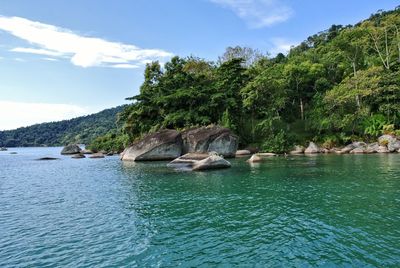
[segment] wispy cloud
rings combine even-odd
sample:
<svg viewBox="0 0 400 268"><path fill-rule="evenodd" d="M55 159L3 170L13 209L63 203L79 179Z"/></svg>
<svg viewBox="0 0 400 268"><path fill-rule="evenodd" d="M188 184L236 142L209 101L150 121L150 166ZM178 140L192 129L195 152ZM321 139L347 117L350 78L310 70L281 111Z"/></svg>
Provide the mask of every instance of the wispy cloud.
<svg viewBox="0 0 400 268"><path fill-rule="evenodd" d="M78 116L85 115L91 112L87 109L79 106L67 104L32 103L8 101L0 101L0 130L4 130L13 129L38 123L56 121L73 118Z"/></svg>
<svg viewBox="0 0 400 268"><path fill-rule="evenodd" d="M271 38L270 43L270 47L269 51L271 54L272 55L276 55L279 53L287 54L293 46L297 45L298 43L299 42L290 41L284 38L278 37L274 38Z"/></svg>
<svg viewBox="0 0 400 268"><path fill-rule="evenodd" d="M37 54L54 57L65 58L69 58L72 64L83 67L89 67L98 66L118 68L124 68L143 65L142 61L150 61L167 59L174 54L160 49L143 49L134 45L108 41L100 38L84 36L70 30L51 25L38 22L19 17L8 17L0 16L0 29L28 42L33 46L31 47L17 47L10 50L14 52Z"/></svg>
<svg viewBox="0 0 400 268"><path fill-rule="evenodd" d="M293 11L290 7L279 0L209 0L214 3L230 9L238 16L245 21L252 28L260 28L270 26L277 23L283 22L289 19L292 15Z"/></svg>

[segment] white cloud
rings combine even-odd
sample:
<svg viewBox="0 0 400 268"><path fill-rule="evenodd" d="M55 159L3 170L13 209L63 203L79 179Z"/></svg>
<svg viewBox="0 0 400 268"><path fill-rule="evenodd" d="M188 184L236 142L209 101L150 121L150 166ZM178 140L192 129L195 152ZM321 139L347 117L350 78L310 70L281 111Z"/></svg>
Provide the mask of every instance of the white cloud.
<svg viewBox="0 0 400 268"><path fill-rule="evenodd" d="M222 6L230 9L239 17L245 21L252 28L260 28L268 26L288 20L293 14L293 10L288 6L283 3L283 1L275 0L209 0L212 2Z"/></svg>
<svg viewBox="0 0 400 268"><path fill-rule="evenodd" d="M275 38L272 38L271 41L271 45L269 51L273 56L277 55L279 53L287 54L293 46L297 45L299 43L295 42L286 40L288 39L282 38L277 38L279 37Z"/></svg>
<svg viewBox="0 0 400 268"><path fill-rule="evenodd" d="M0 101L0 130L4 130L13 129L24 126L27 126L38 123L56 121L73 118L79 116L91 113L88 109L74 105L66 104L33 103L6 101Z"/></svg>
<svg viewBox="0 0 400 268"><path fill-rule="evenodd" d="M35 47L18 47L10 50L14 52L29 53L55 57L67 57L75 65L83 67L89 67L98 66L120 68L127 68L128 64L133 66L138 64L142 64L143 61L150 60L150 61L164 59L171 57L172 53L159 49L143 49L133 45L116 42L112 42L99 38L80 35L70 30L51 25L33 21L19 17L8 17L0 16L0 30L3 30L15 36L28 42Z"/></svg>
<svg viewBox="0 0 400 268"><path fill-rule="evenodd" d="M139 68L139 66L138 65L128 64L114 64L116 65L112 65L111 67L116 68L128 69L132 69Z"/></svg>
<svg viewBox="0 0 400 268"><path fill-rule="evenodd" d="M10 50L10 51L15 52L27 53L34 54L50 56L61 56L64 54L56 51L52 51L44 49L26 48L18 47Z"/></svg>
<svg viewBox="0 0 400 268"><path fill-rule="evenodd" d="M42 58L43 60L50 61L58 61L58 59L46 57L47 58Z"/></svg>

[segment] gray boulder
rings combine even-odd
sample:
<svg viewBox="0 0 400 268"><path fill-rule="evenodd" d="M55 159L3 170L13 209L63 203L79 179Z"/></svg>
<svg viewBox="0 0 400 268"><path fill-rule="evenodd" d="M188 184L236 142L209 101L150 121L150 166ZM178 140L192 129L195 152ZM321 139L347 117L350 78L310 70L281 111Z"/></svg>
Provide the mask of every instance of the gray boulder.
<svg viewBox="0 0 400 268"><path fill-rule="evenodd" d="M231 165L230 162L229 162L222 157L217 155L210 155L210 156L202 160L196 161L193 165L192 170L195 171L205 170L216 169L228 168L232 166Z"/></svg>
<svg viewBox="0 0 400 268"><path fill-rule="evenodd" d="M221 155L225 157L235 157L238 145L238 137L232 133L229 129L218 126L209 126L207 127L203 127L192 129L187 130L182 132L183 146L183 153L206 153L214 151Z"/></svg>
<svg viewBox="0 0 400 268"><path fill-rule="evenodd" d="M377 153L379 149L379 145L376 141L375 143L368 144L366 148L366 152L369 153Z"/></svg>
<svg viewBox="0 0 400 268"><path fill-rule="evenodd" d="M396 139L397 138L391 135L383 135L378 138L378 143L382 146L386 146L389 152L394 152L400 149L400 141Z"/></svg>
<svg viewBox="0 0 400 268"><path fill-rule="evenodd" d="M105 157L103 153L93 153L95 154L92 154L88 157L91 158L95 159L100 158L104 158Z"/></svg>
<svg viewBox="0 0 400 268"><path fill-rule="evenodd" d="M307 154L313 154L320 153L321 150L320 149L314 142L310 142L308 147L305 149L304 153Z"/></svg>
<svg viewBox="0 0 400 268"><path fill-rule="evenodd" d="M195 162L206 159L206 158L210 156L210 154L208 153L187 153L177 158L170 162L167 166L169 167L188 166L193 166Z"/></svg>
<svg viewBox="0 0 400 268"><path fill-rule="evenodd" d="M174 159L178 157L182 154L182 137L180 133L175 130L165 129L155 133L149 134L142 139L136 142L129 147L124 150L121 154L121 160L128 161L139 161L162 160L170 160Z"/></svg>
<svg viewBox="0 0 400 268"><path fill-rule="evenodd" d="M81 148L78 145L74 144L70 144L72 145L68 145L63 148L61 152L62 155L67 155L78 154L81 152Z"/></svg>

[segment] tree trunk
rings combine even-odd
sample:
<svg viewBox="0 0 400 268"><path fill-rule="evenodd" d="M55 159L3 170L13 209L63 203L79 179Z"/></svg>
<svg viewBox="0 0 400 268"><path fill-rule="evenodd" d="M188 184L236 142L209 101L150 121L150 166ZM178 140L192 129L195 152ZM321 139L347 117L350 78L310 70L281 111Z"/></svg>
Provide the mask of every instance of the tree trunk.
<svg viewBox="0 0 400 268"><path fill-rule="evenodd" d="M304 120L304 107L302 98L300 98L300 107L301 115L301 119Z"/></svg>

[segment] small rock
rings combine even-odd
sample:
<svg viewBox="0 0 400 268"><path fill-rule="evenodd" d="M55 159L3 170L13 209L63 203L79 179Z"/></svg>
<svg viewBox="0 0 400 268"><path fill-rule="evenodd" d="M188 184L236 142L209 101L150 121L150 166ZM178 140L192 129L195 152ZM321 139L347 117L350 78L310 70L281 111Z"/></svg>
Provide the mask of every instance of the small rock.
<svg viewBox="0 0 400 268"><path fill-rule="evenodd" d="M263 159L257 154L253 154L250 159L247 160L247 162L252 163L258 163L263 161Z"/></svg>
<svg viewBox="0 0 400 268"><path fill-rule="evenodd" d="M74 154L76 155L72 155L71 158L76 159L86 158L85 157L83 154Z"/></svg>
<svg viewBox="0 0 400 268"><path fill-rule="evenodd" d="M363 154L367 152L362 148L360 147L358 148L356 148L350 151L351 154Z"/></svg>
<svg viewBox="0 0 400 268"><path fill-rule="evenodd" d="M13 155L17 154L17 152L10 152L10 154L14 154Z"/></svg>
<svg viewBox="0 0 400 268"><path fill-rule="evenodd" d="M41 157L43 158L39 158L35 160L42 161L57 160L59 160L59 158L49 157Z"/></svg>
<svg viewBox="0 0 400 268"><path fill-rule="evenodd" d="M308 147L305 149L304 153L307 154L313 154L320 153L321 150L320 149L314 142L310 142Z"/></svg>
<svg viewBox="0 0 400 268"><path fill-rule="evenodd" d="M103 153L97 153L90 155L89 158L104 158L105 157Z"/></svg>
<svg viewBox="0 0 400 268"><path fill-rule="evenodd" d="M248 150L237 150L236 152L236 156L244 156L249 155L252 153Z"/></svg>
<svg viewBox="0 0 400 268"><path fill-rule="evenodd" d="M231 165L230 162L229 162L222 157L217 155L211 155L205 159L195 162L192 168L193 171L205 170L214 169L228 168L232 166Z"/></svg>
<svg viewBox="0 0 400 268"><path fill-rule="evenodd" d="M80 152L83 154L93 154L93 151L92 151L88 149L84 149Z"/></svg>
<svg viewBox="0 0 400 268"><path fill-rule="evenodd" d="M109 152L105 155L109 156L113 156L115 154L113 152Z"/></svg>
<svg viewBox="0 0 400 268"><path fill-rule="evenodd" d="M277 156L277 154L273 153L257 153L258 156L262 157L266 157Z"/></svg>
<svg viewBox="0 0 400 268"><path fill-rule="evenodd" d="M0 151L7 151L8 149L4 147L2 147L1 146Z"/></svg>

